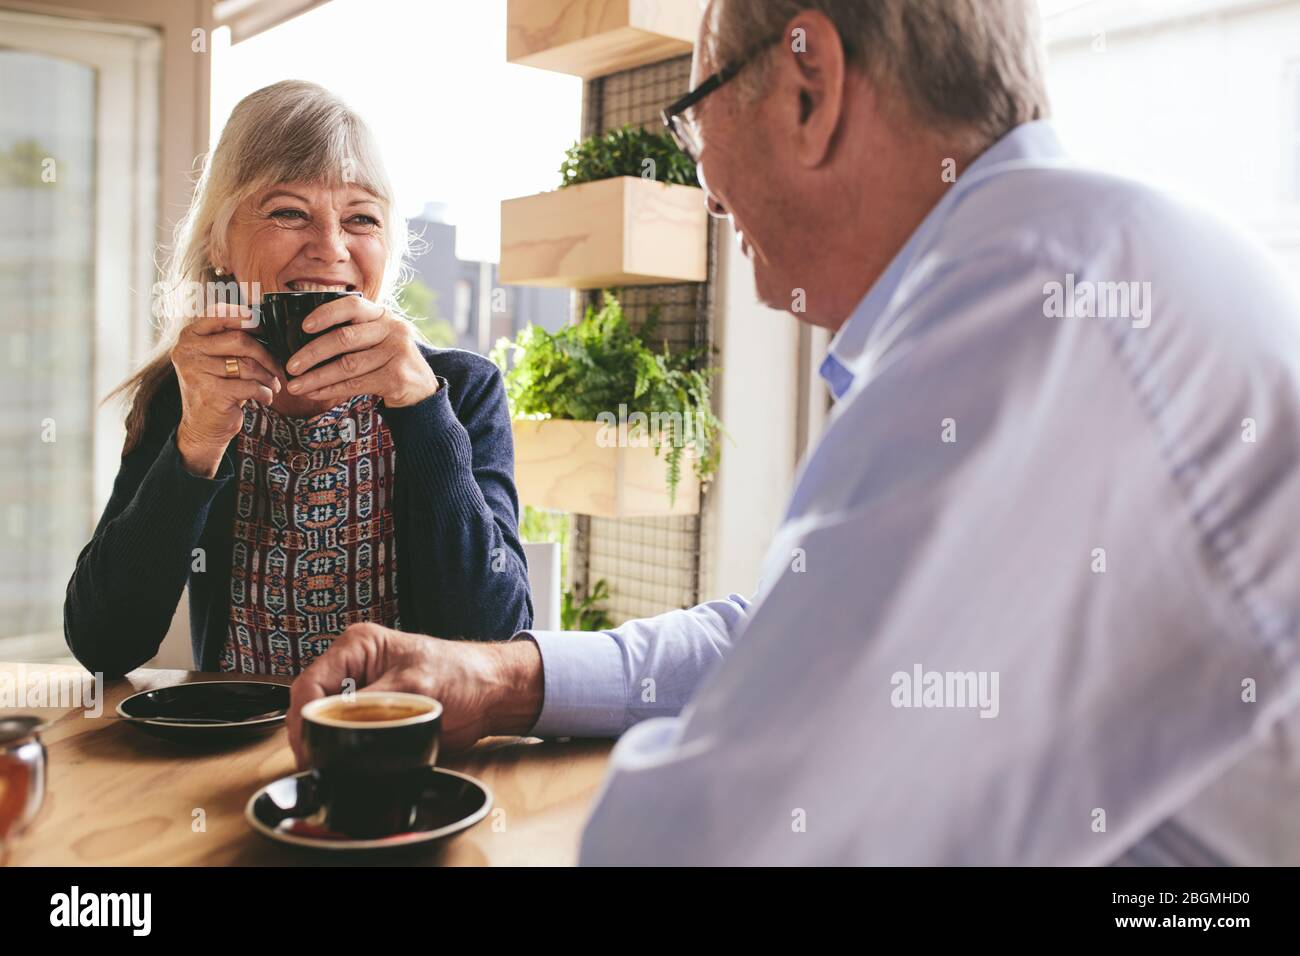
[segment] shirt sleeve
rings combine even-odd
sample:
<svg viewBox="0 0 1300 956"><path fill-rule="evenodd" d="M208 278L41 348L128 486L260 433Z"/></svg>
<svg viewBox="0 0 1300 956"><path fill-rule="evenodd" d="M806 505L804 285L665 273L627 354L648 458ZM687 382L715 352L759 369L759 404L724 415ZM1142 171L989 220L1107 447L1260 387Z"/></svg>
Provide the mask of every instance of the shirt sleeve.
<svg viewBox="0 0 1300 956"><path fill-rule="evenodd" d="M714 665L726 656L748 616L750 604L745 598L732 593L728 598L629 622L617 628L598 632L525 631L538 645L543 659L544 703L533 733L542 737L616 737L634 724L651 717L676 717Z"/></svg>

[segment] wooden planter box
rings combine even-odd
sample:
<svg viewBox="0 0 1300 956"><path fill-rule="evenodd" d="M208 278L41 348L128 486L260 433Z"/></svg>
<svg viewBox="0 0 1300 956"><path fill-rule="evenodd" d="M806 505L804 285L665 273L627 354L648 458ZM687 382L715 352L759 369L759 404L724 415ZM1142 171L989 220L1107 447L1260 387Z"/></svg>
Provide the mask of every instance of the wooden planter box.
<svg viewBox="0 0 1300 956"><path fill-rule="evenodd" d="M507 61L578 76L588 79L690 53L698 30L701 13L699 0L509 0L507 10Z"/></svg>
<svg viewBox="0 0 1300 956"><path fill-rule="evenodd" d="M602 423L554 419L546 420L518 420L513 423L517 487L522 504L550 510L612 518L698 514L700 485L691 461L684 456L674 506L669 506L665 451L656 454L652 447L602 447L596 442Z"/></svg>
<svg viewBox="0 0 1300 956"><path fill-rule="evenodd" d="M708 216L702 189L634 177L618 177L502 202L501 212L501 246L499 281L506 284L583 289L707 280L707 242Z"/></svg>

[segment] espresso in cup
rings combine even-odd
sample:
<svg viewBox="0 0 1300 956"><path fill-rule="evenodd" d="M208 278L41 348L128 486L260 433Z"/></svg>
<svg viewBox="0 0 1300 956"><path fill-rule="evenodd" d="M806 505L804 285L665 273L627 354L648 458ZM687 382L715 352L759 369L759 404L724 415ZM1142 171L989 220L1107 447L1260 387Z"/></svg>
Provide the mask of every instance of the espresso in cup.
<svg viewBox="0 0 1300 956"><path fill-rule="evenodd" d="M411 706L364 702L359 704L341 703L333 707L323 708L318 712L318 716L327 720L362 722L376 722L399 721L424 714L426 709Z"/></svg>
<svg viewBox="0 0 1300 956"><path fill-rule="evenodd" d="M312 333L303 332L302 323L312 311L327 303L345 296L360 296L360 292L321 291L265 293L260 303L252 305L254 324L248 331L256 339L264 345L283 367L291 356L309 342L333 329Z"/></svg>
<svg viewBox="0 0 1300 956"><path fill-rule="evenodd" d="M370 839L401 833L410 827L432 766L436 763L440 743L442 705L435 699L417 694L363 691L353 694L322 698L306 704L302 711L302 742L324 812L325 827L354 839Z"/></svg>

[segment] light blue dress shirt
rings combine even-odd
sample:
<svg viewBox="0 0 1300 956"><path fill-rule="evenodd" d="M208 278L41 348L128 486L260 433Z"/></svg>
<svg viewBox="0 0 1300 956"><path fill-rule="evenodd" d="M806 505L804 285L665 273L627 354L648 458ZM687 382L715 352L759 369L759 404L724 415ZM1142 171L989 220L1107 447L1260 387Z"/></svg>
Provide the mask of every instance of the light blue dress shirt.
<svg viewBox="0 0 1300 956"><path fill-rule="evenodd" d="M1048 122L1020 126L971 165L924 221L837 335L821 372L839 400L823 437L803 465L753 599L734 596L595 634L533 632L544 661L545 703L534 732L540 736L621 736L583 838L581 861L596 864L1034 864L1300 862L1300 307L1294 289L1263 251L1224 223L1147 187L1069 164Z"/></svg>

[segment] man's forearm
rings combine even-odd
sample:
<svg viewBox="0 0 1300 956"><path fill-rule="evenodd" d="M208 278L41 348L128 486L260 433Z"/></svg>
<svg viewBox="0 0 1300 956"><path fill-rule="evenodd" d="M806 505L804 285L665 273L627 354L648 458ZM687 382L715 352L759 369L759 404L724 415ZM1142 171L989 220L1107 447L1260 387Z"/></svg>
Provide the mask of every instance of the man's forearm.
<svg viewBox="0 0 1300 956"><path fill-rule="evenodd" d="M493 735L520 736L528 734L536 723L542 709L544 693L543 663L540 651L536 643L525 634L514 640L494 645L498 658L498 675L496 683L496 701L490 726Z"/></svg>

